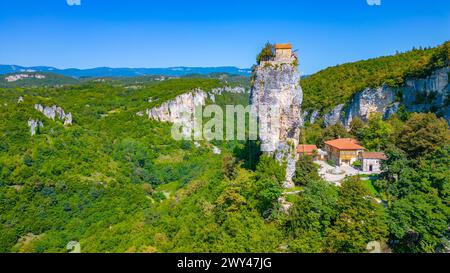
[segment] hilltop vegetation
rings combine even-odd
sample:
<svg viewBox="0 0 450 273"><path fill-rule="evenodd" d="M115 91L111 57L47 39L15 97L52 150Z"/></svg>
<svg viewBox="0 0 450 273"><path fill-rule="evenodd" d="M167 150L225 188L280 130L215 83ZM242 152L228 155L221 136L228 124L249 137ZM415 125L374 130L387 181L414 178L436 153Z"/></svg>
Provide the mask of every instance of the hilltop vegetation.
<svg viewBox="0 0 450 273"><path fill-rule="evenodd" d="M236 181L224 179L221 168L224 155L214 155L210 144L204 142L199 149L190 142L173 140L170 135L170 124L160 123L137 116L137 112L196 88L201 88L206 91L225 84L219 80L205 79L177 79L151 84L142 89L134 90L103 83L95 83L59 88L1 89L0 126L1 130L0 163L0 252L67 252L66 244L73 239L80 242L83 252L106 252L241 251L266 252L275 250L280 234L273 224L266 224L258 210L274 201L270 196L265 198L263 206L257 195L264 190L265 184L255 185L253 173L242 169L236 170ZM33 109L33 105L38 102L47 105L55 104L74 114L74 125L65 128L60 122L47 119ZM26 123L30 117L44 120L44 127L32 138ZM215 143L228 154L244 146L237 143ZM24 97L24 103L16 102L19 95ZM222 101L230 101L232 97L223 95ZM259 176L268 170L260 167ZM270 174L267 179L274 179Z"/></svg>
<svg viewBox="0 0 450 273"><path fill-rule="evenodd" d="M67 244L72 241L80 242L82 252L329 252L367 252L369 243L378 242L386 252L443 252L450 244L450 169L450 133L447 123L433 114L413 114L401 111L384 121L379 114L372 116L367 123L354 119L348 131L339 125L323 128L318 124L308 124L302 131L302 141L322 145L324 141L339 137L354 137L370 150L385 152L390 159L383 164L384 174L366 180L358 176L348 178L338 187L323 180L317 173L317 167L310 157L300 158L294 179L296 186L293 192L282 188L286 169L271 157L261 155L258 142L218 141L194 143L190 141L175 141L171 136L171 124L151 120L136 114L187 92L199 88L205 91L224 86L247 85L246 78L225 74L216 74L207 76L192 75L174 79L156 77L80 79L75 85L55 86L0 88L0 252L68 252ZM425 75L446 62L443 48L419 50L395 56L361 62L361 73L356 64L344 65L316 75L306 85L305 95L317 99L324 95L310 86L339 86L350 92L358 82L348 77L376 82L386 76L398 85L405 75ZM36 103L48 106L57 105L73 115L73 124L65 127L60 120L52 121L33 108ZM229 104L248 104L249 93L216 95L216 103L223 107ZM42 120L44 126L32 137L27 123L30 118ZM417 70L389 67L408 63L416 57ZM293 205L288 215L280 198ZM372 78L367 76L378 68L382 71ZM213 146L220 147L221 154L213 153ZM333 100L323 100L330 105L336 102L336 95Z"/></svg>
<svg viewBox="0 0 450 273"><path fill-rule="evenodd" d="M368 87L378 87L384 84L394 87L398 87L403 85L406 78L413 77L425 77L431 74L433 70L444 67L449 65L450 51L450 42L447 42L442 45L435 48L420 49L416 49L403 53L398 53L393 56L382 57L340 65L328 68L310 76L302 80L302 86L304 93L304 98L303 109L315 109L326 111L339 104L348 102L351 97L356 93Z"/></svg>
<svg viewBox="0 0 450 273"><path fill-rule="evenodd" d="M340 188L322 181L314 172L316 167L306 158L301 161L295 180L300 193L285 196L294 205L289 216L281 210L278 200L283 194L284 169L271 157L260 155L257 142L201 142L201 148L188 141L174 141L170 136L170 124L155 122L135 113L196 88L209 89L225 85L222 81L214 79L173 79L161 82L152 82L139 89L131 89L109 83L88 82L81 85L51 88L4 89L0 90L0 251L5 252L66 252L69 241L78 241L83 252L365 252L367 243L376 240L398 252L422 252L442 248L448 237L447 228L449 221L449 152L447 124L431 114L420 114L398 118L396 114L390 121L375 120L362 127L354 126L354 133L363 143L381 147L393 156L386 166L387 173L371 189L357 178L348 179ZM59 105L74 116L74 125L64 127L61 122L47 119L32 107L36 103ZM219 105L248 102L248 94L225 94L216 98ZM36 136L31 137L27 123L29 117L44 120L44 126ZM322 136L331 137L331 130L319 128ZM396 130L387 130L387 135L379 135L380 128L391 128L395 126ZM212 153L212 144L221 148L222 155ZM375 197L388 203L387 209L376 202ZM17 103L18 96L24 96L24 102ZM332 132L339 133L339 127Z"/></svg>
<svg viewBox="0 0 450 273"><path fill-rule="evenodd" d="M53 73L70 77L80 78L85 77L136 77L150 75L162 75L179 77L191 74L197 74L226 73L247 76L251 73L250 69L227 66L223 67L180 67L158 68L121 68L101 67L86 69L69 68L65 69L59 69L54 67L40 66L27 67L15 65L0 65L0 74L20 73L30 71L42 73Z"/></svg>
<svg viewBox="0 0 450 273"><path fill-rule="evenodd" d="M50 73L22 72L20 73L12 74L0 75L0 88L30 87L48 86L48 87L60 85L70 85L77 84L80 82L74 78L56 74ZM21 77L21 75L24 75L28 78L20 78L16 80L12 80L8 81L7 79L14 76Z"/></svg>

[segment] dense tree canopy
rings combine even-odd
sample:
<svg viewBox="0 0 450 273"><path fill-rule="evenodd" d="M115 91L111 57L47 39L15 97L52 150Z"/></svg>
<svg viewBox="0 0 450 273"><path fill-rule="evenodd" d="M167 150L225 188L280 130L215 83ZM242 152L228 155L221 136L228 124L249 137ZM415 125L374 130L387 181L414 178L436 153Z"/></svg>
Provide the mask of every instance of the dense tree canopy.
<svg viewBox="0 0 450 273"><path fill-rule="evenodd" d="M405 79L409 77L423 77L427 76L436 69L447 66L449 62L450 48L450 41L438 47L428 49L414 49L405 53L401 53L391 56L382 57L340 65L323 70L302 80L302 84L305 100L303 106L306 109L316 109L326 111L339 104L343 103L347 103L354 94L369 87L378 87L386 84L392 87L398 87L404 84Z"/></svg>

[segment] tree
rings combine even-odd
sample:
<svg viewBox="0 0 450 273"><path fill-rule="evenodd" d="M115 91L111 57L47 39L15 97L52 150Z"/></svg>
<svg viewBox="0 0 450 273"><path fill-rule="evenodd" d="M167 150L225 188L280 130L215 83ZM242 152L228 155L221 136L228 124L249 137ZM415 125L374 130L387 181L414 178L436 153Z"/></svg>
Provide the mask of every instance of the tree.
<svg viewBox="0 0 450 273"><path fill-rule="evenodd" d="M337 203L337 210L339 214L332 227L327 230L327 251L332 252L345 252L360 253L365 251L368 243L372 241L384 241L388 233L384 210L381 205L377 204L370 194L367 189L358 178L354 177L344 182L339 190L339 199Z"/></svg>
<svg viewBox="0 0 450 273"><path fill-rule="evenodd" d="M278 182L281 185L285 178L285 169L283 165L270 156L265 155L261 157L256 169L256 176L258 179L263 178L271 178Z"/></svg>
<svg viewBox="0 0 450 273"><path fill-rule="evenodd" d="M338 124L330 126L329 126L323 130L322 139L317 143L319 146L323 146L325 141L326 141L339 138L345 138L352 137L342 125L338 123Z"/></svg>
<svg viewBox="0 0 450 273"><path fill-rule="evenodd" d="M430 246L434 250L441 245L441 241L448 229L448 223L450 212L449 207L443 205L440 199L434 194L415 193L410 195L395 202L389 213L389 225L393 243L392 245L397 252L427 252L430 248L425 246Z"/></svg>
<svg viewBox="0 0 450 273"><path fill-rule="evenodd" d="M385 152L387 160L381 162L382 175L382 179L375 182L375 185L379 187L385 193L388 204L389 207L391 203L392 196L396 197L399 193L395 189L397 185L399 180L403 178L402 174L409 172L409 163L404 152L394 146L390 146Z"/></svg>
<svg viewBox="0 0 450 273"><path fill-rule="evenodd" d="M357 160L351 165L357 169L360 169L362 166L362 162L359 160Z"/></svg>
<svg viewBox="0 0 450 273"><path fill-rule="evenodd" d="M299 138L302 143L313 143L319 146L324 144L323 143L323 129L321 125L324 121L317 121L313 124L306 124L301 130L301 137Z"/></svg>
<svg viewBox="0 0 450 273"><path fill-rule="evenodd" d="M358 137L361 131L364 127L364 123L359 117L354 117L350 123L350 131L349 131L354 137Z"/></svg>
<svg viewBox="0 0 450 273"><path fill-rule="evenodd" d="M392 136L393 130L392 126L388 123L383 120L381 114L378 113L371 116L368 121L366 126L361 130L359 136L364 147L370 150L375 150L379 151L383 149L393 142Z"/></svg>
<svg viewBox="0 0 450 273"><path fill-rule="evenodd" d="M407 153L410 158L416 158L427 154L432 153L441 147L444 147L450 143L450 137L448 124L444 119L438 118L432 113L423 114L425 113L413 113L410 118L405 124L398 141L398 146Z"/></svg>
<svg viewBox="0 0 450 273"><path fill-rule="evenodd" d="M284 166L271 157L265 155L260 158L260 162L258 163L256 171L255 186L256 198L259 202L258 206L261 213L264 213L268 210L272 209L275 204L280 196L282 192L281 185L285 178L285 170Z"/></svg>
<svg viewBox="0 0 450 273"><path fill-rule="evenodd" d="M231 155L227 155L223 157L222 170L224 177L230 180L232 180L236 177L237 173L236 167L237 169L237 163L236 159L232 156Z"/></svg>
<svg viewBox="0 0 450 273"><path fill-rule="evenodd" d="M311 182L315 181L320 180L320 177L318 173L319 166L313 162L313 158L311 156L303 155L302 154L296 164L296 168L294 177L293 178L293 182L298 185L302 185L304 186Z"/></svg>
<svg viewBox="0 0 450 273"><path fill-rule="evenodd" d="M256 167L260 157L262 155L259 141L256 141L248 140L242 145L238 145L234 148L233 153L235 157L244 162L242 166L247 169L254 170L256 170Z"/></svg>
<svg viewBox="0 0 450 273"><path fill-rule="evenodd" d="M295 203L286 224L289 234L293 238L289 240L289 250L296 252L314 252L312 253L322 252L324 245L323 243L326 230L330 227L337 215L336 205L338 198L338 191L336 187L322 180L318 180L310 183L306 186L304 191L300 194L299 198Z"/></svg>
<svg viewBox="0 0 450 273"><path fill-rule="evenodd" d="M272 60L275 56L275 46L269 42L267 42L261 51L257 56L257 64L260 64L261 61L267 61Z"/></svg>

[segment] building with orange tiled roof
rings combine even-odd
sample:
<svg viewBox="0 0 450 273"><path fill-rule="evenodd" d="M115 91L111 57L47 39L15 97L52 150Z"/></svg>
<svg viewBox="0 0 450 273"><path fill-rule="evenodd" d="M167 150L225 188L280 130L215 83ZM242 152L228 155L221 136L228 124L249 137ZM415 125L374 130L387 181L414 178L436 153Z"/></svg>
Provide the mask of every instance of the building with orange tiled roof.
<svg viewBox="0 0 450 273"><path fill-rule="evenodd" d="M361 167L362 171L372 173L377 173L381 172L381 162L387 159L386 155L382 152L362 152L359 157L359 159L361 162Z"/></svg>
<svg viewBox="0 0 450 273"><path fill-rule="evenodd" d="M361 153L366 149L360 145L359 145L357 140L350 138L341 138L343 139L338 139L327 141L325 143L325 150L328 154L328 159L334 162L337 166L346 165L350 165L357 161Z"/></svg>
<svg viewBox="0 0 450 273"><path fill-rule="evenodd" d="M316 145L300 144L297 147L297 153L306 155L311 156L313 156L316 152L317 154L318 149Z"/></svg>
<svg viewBox="0 0 450 273"><path fill-rule="evenodd" d="M326 152L320 149L315 145L303 144L299 144L297 147L297 156L304 155L313 157L314 160L325 160Z"/></svg>
<svg viewBox="0 0 450 273"><path fill-rule="evenodd" d="M291 60L292 56L292 45L288 43L289 44L275 44L275 60L280 61L287 61Z"/></svg>

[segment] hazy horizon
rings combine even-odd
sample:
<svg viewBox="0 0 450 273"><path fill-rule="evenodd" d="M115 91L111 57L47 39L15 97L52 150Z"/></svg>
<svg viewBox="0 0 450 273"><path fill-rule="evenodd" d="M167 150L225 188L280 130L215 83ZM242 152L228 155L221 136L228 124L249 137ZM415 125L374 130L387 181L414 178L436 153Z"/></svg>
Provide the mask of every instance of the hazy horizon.
<svg viewBox="0 0 450 273"><path fill-rule="evenodd" d="M81 0L80 5L69 5L66 0L48 1L29 1L25 0L11 1L0 0L0 26L8 42L0 44L0 63L24 66L49 66L61 69L71 68L88 69L100 67L123 68L217 67L230 66L247 69L254 64L256 55L266 41L277 42L290 42L299 52L301 74L311 74L327 67L349 62L393 54L397 51L406 51L416 47L437 46L450 38L450 2L442 0L430 1L382 0L380 6L369 6L366 0L354 0L338 2L323 1L301 1L288 5L274 5L272 1L239 1L235 0L223 2L199 1L173 1L169 3L113 0L108 2L95 0Z"/></svg>

